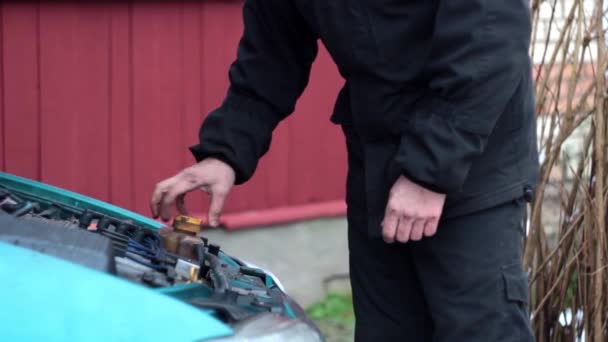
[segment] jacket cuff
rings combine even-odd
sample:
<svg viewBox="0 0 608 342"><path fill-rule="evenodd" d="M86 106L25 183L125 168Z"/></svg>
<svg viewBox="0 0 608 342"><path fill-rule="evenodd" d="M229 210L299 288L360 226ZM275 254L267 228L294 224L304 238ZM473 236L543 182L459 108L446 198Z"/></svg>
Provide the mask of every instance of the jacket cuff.
<svg viewBox="0 0 608 342"><path fill-rule="evenodd" d="M456 109L445 103L436 102L432 110L422 110L414 115L405 125L401 134L399 146L391 167L394 172L398 172L419 185L434 192L451 195L459 192L462 188L469 172L473 160L483 152L485 142L491 129L479 122L470 121L470 117L456 112Z"/></svg>
<svg viewBox="0 0 608 342"><path fill-rule="evenodd" d="M192 154L197 162L201 161L208 158L213 158L221 161L225 163L231 167L235 173L235 185L239 185L244 183L252 176L248 174L239 166L237 161L229 157L229 153L223 153L219 150L213 151L206 149L200 144L196 144L188 148Z"/></svg>
<svg viewBox="0 0 608 342"><path fill-rule="evenodd" d="M280 116L276 115L276 109L261 100L249 95L241 94L231 88L221 107L211 112L204 121L199 132L199 144L189 147L197 162L209 157L221 160L230 166L235 172L235 184L239 185L249 180L255 172L259 158L266 153L269 148L272 132L280 120Z"/></svg>

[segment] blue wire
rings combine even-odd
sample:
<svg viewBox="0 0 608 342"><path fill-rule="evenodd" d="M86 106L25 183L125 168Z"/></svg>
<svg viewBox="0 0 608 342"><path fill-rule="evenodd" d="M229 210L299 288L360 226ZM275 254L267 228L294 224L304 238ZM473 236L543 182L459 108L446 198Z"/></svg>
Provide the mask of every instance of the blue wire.
<svg viewBox="0 0 608 342"><path fill-rule="evenodd" d="M149 258L154 258L154 255L146 252L144 251L140 251L129 246L127 249L127 251L144 257Z"/></svg>
<svg viewBox="0 0 608 342"><path fill-rule="evenodd" d="M132 257L133 256L126 255L127 258L140 264L161 272L164 271L164 268L159 266L148 263L142 261Z"/></svg>
<svg viewBox="0 0 608 342"><path fill-rule="evenodd" d="M127 242L131 245L136 246L140 248L149 249L149 248L134 240L131 239Z"/></svg>
<svg viewBox="0 0 608 342"><path fill-rule="evenodd" d="M136 242L130 240L128 243L128 245L133 247L136 248L143 250L152 254L155 252L155 251Z"/></svg>

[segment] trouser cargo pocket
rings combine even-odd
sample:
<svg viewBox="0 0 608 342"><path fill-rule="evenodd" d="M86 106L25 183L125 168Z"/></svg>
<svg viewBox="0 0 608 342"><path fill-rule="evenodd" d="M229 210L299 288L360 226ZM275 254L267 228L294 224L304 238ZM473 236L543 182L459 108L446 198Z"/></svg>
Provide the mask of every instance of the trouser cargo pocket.
<svg viewBox="0 0 608 342"><path fill-rule="evenodd" d="M529 320L530 320L528 308L529 297L528 290L528 275L523 271L521 263L517 263L502 267L502 274L504 297L504 306L501 311L506 316L504 322L509 326L506 328L519 335L516 341L533 341L531 331L527 334L521 333L529 329Z"/></svg>
<svg viewBox="0 0 608 342"><path fill-rule="evenodd" d="M505 294L507 301L517 303L524 307L526 307L528 303L528 278L524 271L521 268L521 263L505 266L503 267L502 274L504 282Z"/></svg>

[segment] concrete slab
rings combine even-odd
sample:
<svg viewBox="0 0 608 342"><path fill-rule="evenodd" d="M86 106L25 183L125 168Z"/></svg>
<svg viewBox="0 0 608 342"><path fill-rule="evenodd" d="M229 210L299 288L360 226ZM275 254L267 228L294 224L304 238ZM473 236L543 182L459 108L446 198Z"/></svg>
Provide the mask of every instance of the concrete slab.
<svg viewBox="0 0 608 342"><path fill-rule="evenodd" d="M207 237L214 243L221 245L223 250L228 253L267 269L274 273L284 285L288 293L304 307L309 305L325 296L325 283L332 280L348 274L347 224L345 218L333 218L308 221L285 225L247 229L238 231L208 230L203 235Z"/></svg>

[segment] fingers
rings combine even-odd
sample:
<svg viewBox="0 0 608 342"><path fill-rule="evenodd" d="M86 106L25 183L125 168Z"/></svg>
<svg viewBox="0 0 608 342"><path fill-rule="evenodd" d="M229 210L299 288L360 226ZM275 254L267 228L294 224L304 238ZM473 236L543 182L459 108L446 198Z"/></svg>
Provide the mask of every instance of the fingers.
<svg viewBox="0 0 608 342"><path fill-rule="evenodd" d="M217 227L220 222L220 218L228 192L227 191L215 190L211 189L210 194L211 199L210 200L209 212L208 216L209 224L213 227Z"/></svg>
<svg viewBox="0 0 608 342"><path fill-rule="evenodd" d="M171 210L175 202L177 197L182 195L197 188L198 184L193 183L186 180L180 177L166 192L163 197L161 202L160 209L160 215L161 219L167 221L172 217Z"/></svg>
<svg viewBox="0 0 608 342"><path fill-rule="evenodd" d="M185 195L187 194L180 194L176 199L176 205L179 213L183 215L188 215L188 211L185 205Z"/></svg>
<svg viewBox="0 0 608 342"><path fill-rule="evenodd" d="M160 205L163 198L167 191L171 186L174 182L174 177L168 179L157 184L154 190L150 203L150 207L152 214L155 219L159 217L160 213Z"/></svg>
<svg viewBox="0 0 608 342"><path fill-rule="evenodd" d="M215 225L219 225L219 218L226 198L230 189L234 184L236 175L233 169L227 164L219 160L212 158L206 158L198 163L186 168L173 177L159 183L156 187L153 193L150 204L151 211L154 218L161 218L166 221L170 219L174 204L181 214L187 215L187 212L184 201L186 193L196 189L200 189L206 191L211 197L211 203L209 212L210 224Z"/></svg>
<svg viewBox="0 0 608 342"><path fill-rule="evenodd" d="M423 238L432 236L436 233L438 225L438 216L430 214L425 214L408 208L404 208L389 202L385 213L385 217L382 223L382 234L383 238L386 243L393 243L396 241L402 243L406 243L409 241L419 241Z"/></svg>
<svg viewBox="0 0 608 342"><path fill-rule="evenodd" d="M438 218L432 218L428 220L427 220L424 227L424 236L429 237L435 235L438 226L439 220Z"/></svg>
<svg viewBox="0 0 608 342"><path fill-rule="evenodd" d="M185 212L184 200L183 196L188 192L193 190L200 185L182 173L177 175L159 183L156 187L152 196L150 205L153 217L156 218L160 217L163 220L168 221L171 216L171 210L173 205L179 197L177 205L181 213Z"/></svg>
<svg viewBox="0 0 608 342"><path fill-rule="evenodd" d="M383 227L382 232L383 238L386 243L394 243L398 224L399 222L397 213L394 211L387 211L383 223Z"/></svg>
<svg viewBox="0 0 608 342"><path fill-rule="evenodd" d="M385 242L390 243L397 241L401 243L406 243L411 240L413 241L417 241L421 240L423 236L432 236L430 235L425 235L426 233L425 229L427 226L428 221L424 219L419 219L409 216L400 216L395 213L387 216L383 223L383 238ZM436 232L436 225L428 225L429 229L434 228Z"/></svg>
<svg viewBox="0 0 608 342"><path fill-rule="evenodd" d="M410 241L418 241L425 237L433 236L437 232L439 220L441 216L446 197L446 194L444 194L432 191L410 180L402 174L395 182L391 188L389 194L382 228L383 237L386 242L391 243L396 241L403 243Z"/></svg>
<svg viewBox="0 0 608 342"><path fill-rule="evenodd" d="M400 243L405 243L409 241L412 228L412 223L413 225L414 219L411 217L404 216L400 218L399 223L397 230L396 237L397 241L402 242Z"/></svg>
<svg viewBox="0 0 608 342"><path fill-rule="evenodd" d="M428 222L423 219L417 219L413 221L412 226L410 237L410 239L414 241L418 241L422 239L425 229L425 223Z"/></svg>

